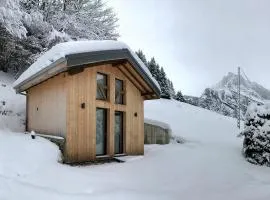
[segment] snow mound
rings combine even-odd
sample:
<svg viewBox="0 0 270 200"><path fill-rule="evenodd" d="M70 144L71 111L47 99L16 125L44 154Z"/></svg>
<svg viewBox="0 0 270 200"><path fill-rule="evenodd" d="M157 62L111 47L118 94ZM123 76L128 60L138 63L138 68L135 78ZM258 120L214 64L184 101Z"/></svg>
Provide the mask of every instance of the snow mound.
<svg viewBox="0 0 270 200"><path fill-rule="evenodd" d="M60 158L60 152L58 147L52 143L47 140L40 137L37 137L33 140L29 134L16 133L7 131L0 130L0 177L2 176L11 178L21 177L26 176L30 174L40 173L39 169L42 165L46 166L51 165L55 165Z"/></svg>
<svg viewBox="0 0 270 200"><path fill-rule="evenodd" d="M152 76L149 70L139 58L125 43L117 41L111 40L106 40L98 41L100 40L87 41L74 41L61 43L56 45L49 50L45 53L34 63L14 82L13 87L15 87L19 85L23 82L32 77L40 71L45 69L50 66L53 62L55 62L60 59L64 59L68 55L76 54L80 53L100 51L111 50L118 50L125 49L129 50L129 51L139 64L148 76L155 84L159 89L159 85L157 82Z"/></svg>
<svg viewBox="0 0 270 200"><path fill-rule="evenodd" d="M0 72L0 124L0 129L9 129L13 131L23 131L24 129L25 115L25 96L18 94L16 94L11 85L14 81L14 78L10 75L1 71Z"/></svg>
<svg viewBox="0 0 270 200"><path fill-rule="evenodd" d="M195 141L199 140L208 142L213 140L220 141L224 142L230 140L234 140L234 138L237 134L234 132L237 130L236 125L236 121L234 118L228 117L222 115L199 107L193 106L189 104L173 100L159 99L161 100L157 100L145 101L145 118L160 121L170 125L172 132L172 136L176 136L183 137L187 141ZM221 132L225 132L229 135L212 134L218 131L220 126L224 130ZM235 127L231 125L235 125Z"/></svg>

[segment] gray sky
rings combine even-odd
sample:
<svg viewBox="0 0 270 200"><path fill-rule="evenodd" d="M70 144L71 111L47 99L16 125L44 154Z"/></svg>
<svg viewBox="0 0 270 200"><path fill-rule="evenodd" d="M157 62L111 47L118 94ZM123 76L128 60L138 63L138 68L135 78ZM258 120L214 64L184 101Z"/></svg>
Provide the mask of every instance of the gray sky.
<svg viewBox="0 0 270 200"><path fill-rule="evenodd" d="M151 0L107 0L109 5L113 7L117 13L119 18L119 31L121 36L119 40L126 42L133 50L142 49L149 60L153 55L159 64L163 66L168 76L173 82L176 89L180 89L184 94L199 96L205 88L213 85L217 82L230 71L236 73L238 65L243 68L250 79L261 84L266 88L270 88L270 1L262 0Z"/></svg>

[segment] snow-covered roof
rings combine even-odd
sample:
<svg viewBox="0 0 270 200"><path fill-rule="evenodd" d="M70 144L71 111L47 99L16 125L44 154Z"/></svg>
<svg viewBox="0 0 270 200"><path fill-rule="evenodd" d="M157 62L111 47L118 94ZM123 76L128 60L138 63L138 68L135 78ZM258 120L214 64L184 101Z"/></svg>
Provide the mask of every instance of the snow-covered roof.
<svg viewBox="0 0 270 200"><path fill-rule="evenodd" d="M147 118L144 118L144 123L154 125L154 126L158 126L164 129L167 129L171 131L171 129L170 125L164 122L162 122L160 121Z"/></svg>
<svg viewBox="0 0 270 200"><path fill-rule="evenodd" d="M136 65L138 74L139 73L158 95L160 94L160 87L156 80L152 76L149 70L139 58L125 43L117 41L110 40L106 40L102 41L95 40L93 41L78 41L66 42L58 44L53 47L45 53L34 63L15 81L13 85L14 89L18 92L22 92L21 86L27 83L38 76L57 66L60 62L66 62L68 67L80 65L74 61L75 59L74 55L81 55L76 57L77 61L84 58L84 63L79 63L82 64L99 62L102 60L96 60L90 56L82 55L85 53L103 53L102 56L103 61L107 61L117 59L126 59L129 61L133 61L132 65ZM109 52L113 53L112 55L105 57ZM95 54L94 57L97 55ZM98 55L101 56L101 54ZM73 58L73 60L70 59Z"/></svg>

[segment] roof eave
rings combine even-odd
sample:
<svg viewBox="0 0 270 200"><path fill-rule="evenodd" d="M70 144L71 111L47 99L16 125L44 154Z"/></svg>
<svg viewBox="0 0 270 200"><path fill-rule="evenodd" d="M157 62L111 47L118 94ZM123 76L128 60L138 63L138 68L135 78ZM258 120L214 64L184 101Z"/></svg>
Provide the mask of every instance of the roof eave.
<svg viewBox="0 0 270 200"><path fill-rule="evenodd" d="M66 68L61 68L59 69L55 68L57 65L62 64L66 62L66 58L62 57L52 63L47 67L35 74L31 76L19 84L13 87L15 89L16 93L20 93L30 88L25 86L30 84L32 86L39 83L39 82L36 81L43 78L41 77L44 77L44 75L47 75L51 77L57 74L61 73L61 72L66 70Z"/></svg>
<svg viewBox="0 0 270 200"><path fill-rule="evenodd" d="M161 95L161 91L160 90L149 76L141 67L139 63L137 61L131 54L129 51L127 53L129 54L129 58L128 60L132 65L136 67L136 70L140 70L139 71L138 73L142 75L144 79L149 84L156 94L159 99Z"/></svg>
<svg viewBox="0 0 270 200"><path fill-rule="evenodd" d="M156 95L156 98L160 98L161 91L160 90L149 76L140 65L130 52L129 49L119 49L117 50L107 50L92 52L82 53L67 55L59 59L52 63L47 67L37 73L14 87L17 93L22 92L35 85L41 82L40 80L46 79L46 77L50 78L51 77L69 69L75 66L81 66L89 64L119 60L127 60L142 77L151 88L152 88ZM65 62L65 67L61 67L57 68L56 66Z"/></svg>

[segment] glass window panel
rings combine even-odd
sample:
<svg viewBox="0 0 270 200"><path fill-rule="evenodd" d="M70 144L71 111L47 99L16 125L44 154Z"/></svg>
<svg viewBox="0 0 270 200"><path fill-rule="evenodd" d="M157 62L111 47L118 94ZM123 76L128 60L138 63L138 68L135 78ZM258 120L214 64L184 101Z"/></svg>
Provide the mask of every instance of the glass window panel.
<svg viewBox="0 0 270 200"><path fill-rule="evenodd" d="M102 100L106 100L107 98L107 75L98 73L97 74L96 80L97 84L96 98Z"/></svg>
<svg viewBox="0 0 270 200"><path fill-rule="evenodd" d="M124 95L123 86L123 81L121 80L116 79L115 82L115 103L118 104L123 104Z"/></svg>
<svg viewBox="0 0 270 200"><path fill-rule="evenodd" d="M114 150L115 154L119 154L123 153L123 114L124 113L116 111L118 112L115 112L115 134L114 141L115 145L114 146Z"/></svg>
<svg viewBox="0 0 270 200"><path fill-rule="evenodd" d="M106 128L107 130L106 124L107 120L106 113L106 109L97 108L96 111L96 155L105 155L106 153Z"/></svg>

